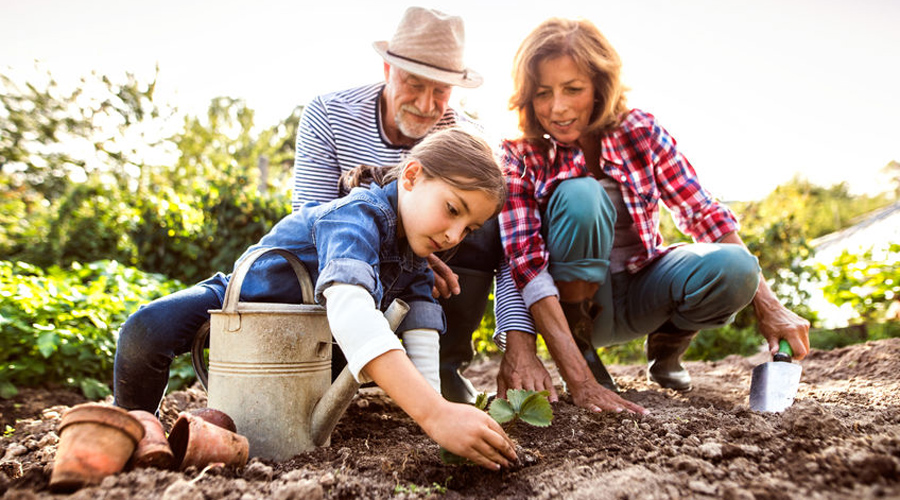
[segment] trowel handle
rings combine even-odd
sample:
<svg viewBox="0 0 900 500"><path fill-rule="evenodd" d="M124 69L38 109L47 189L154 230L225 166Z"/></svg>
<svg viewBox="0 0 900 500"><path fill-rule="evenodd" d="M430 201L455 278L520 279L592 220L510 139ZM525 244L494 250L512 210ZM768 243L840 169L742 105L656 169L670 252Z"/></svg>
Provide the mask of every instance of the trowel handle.
<svg viewBox="0 0 900 500"><path fill-rule="evenodd" d="M791 362L793 354L791 347L786 339L781 339L779 342L779 350L773 357L773 361L787 362Z"/></svg>

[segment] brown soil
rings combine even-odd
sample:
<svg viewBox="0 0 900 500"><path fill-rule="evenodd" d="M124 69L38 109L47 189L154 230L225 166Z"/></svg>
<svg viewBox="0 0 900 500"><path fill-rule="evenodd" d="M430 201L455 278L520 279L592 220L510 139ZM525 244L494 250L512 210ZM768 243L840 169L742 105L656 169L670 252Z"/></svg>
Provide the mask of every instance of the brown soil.
<svg viewBox="0 0 900 500"><path fill-rule="evenodd" d="M471 466L446 466L438 459L438 447L378 389L366 389L354 402L333 435L331 445L277 464L254 459L239 471L216 468L178 472L144 469L108 476L100 486L80 489L71 498L256 499L429 497L492 499L505 498L724 498L728 499L851 498L900 498L900 372L894 363L900 356L900 338L857 345L833 351L814 351L803 363L803 377L797 401L781 415L749 411L747 401L751 368L766 359L764 354L752 358L730 357L721 361L688 363L696 385L692 393L680 394L647 384L640 366L614 366L609 369L626 391L623 395L653 411L644 418L621 414L591 414L574 407L568 399L554 405L553 425L542 429L520 424L510 432L519 444L519 464L498 474ZM28 391L0 407L4 421L18 411L15 432L0 439L0 493L3 499L59 498L46 490L58 438L55 431L62 411L79 400L61 392ZM204 406L206 396L198 389L173 393L164 401L163 422L170 429L177 412ZM481 389L492 390L497 360L480 362L466 372Z"/></svg>

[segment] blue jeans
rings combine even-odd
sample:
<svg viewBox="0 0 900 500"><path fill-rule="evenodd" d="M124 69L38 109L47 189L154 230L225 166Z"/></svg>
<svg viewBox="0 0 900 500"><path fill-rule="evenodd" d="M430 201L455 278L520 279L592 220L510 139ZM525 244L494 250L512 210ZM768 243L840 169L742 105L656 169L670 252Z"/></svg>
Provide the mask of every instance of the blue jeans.
<svg viewBox="0 0 900 500"><path fill-rule="evenodd" d="M720 327L732 321L736 313L750 303L758 288L760 267L756 258L741 245L710 243L696 243L678 247L654 261L635 274L624 272L609 274L609 257L613 242L616 215L614 206L595 178L577 178L562 182L552 196L544 216L548 235L545 239L550 256L550 273L556 281L583 280L601 285L592 299L603 307L594 325L592 340L595 348L625 342L655 332L665 325L686 331ZM583 200L596 200L588 204Z"/></svg>
<svg viewBox="0 0 900 500"><path fill-rule="evenodd" d="M199 329L209 318L209 310L221 309L227 284L226 276L219 274L199 284L142 305L124 324L120 330L114 364L114 405L128 409L142 409L151 413L156 412L167 387L170 365L176 356L189 352ZM480 323L486 305L494 270L502 254L499 241L499 232L496 217L487 222L483 228L466 238L448 264L460 274L474 274L480 279L467 281L479 286L475 289L468 287L458 296L442 300L441 305L452 310L447 316L447 333L459 332L441 337L441 359L457 363L468 363L473 356L471 336ZM341 351L335 344L332 354L332 374L335 378L347 363Z"/></svg>
<svg viewBox="0 0 900 500"><path fill-rule="evenodd" d="M199 284L160 298L140 307L124 324L119 332L114 367L114 404L127 410L140 409L153 413L157 411L168 382L170 365L175 356L189 352L198 330L210 317L208 310L221 309L224 295L218 294L211 288ZM213 282L218 278L214 277L202 283Z"/></svg>

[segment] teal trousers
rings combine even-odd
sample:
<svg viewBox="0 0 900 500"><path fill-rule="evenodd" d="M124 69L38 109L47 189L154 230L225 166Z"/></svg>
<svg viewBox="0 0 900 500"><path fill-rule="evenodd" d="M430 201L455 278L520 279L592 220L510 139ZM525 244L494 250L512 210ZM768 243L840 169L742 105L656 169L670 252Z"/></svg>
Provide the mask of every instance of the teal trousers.
<svg viewBox="0 0 900 500"><path fill-rule="evenodd" d="M613 245L616 216L615 207L598 181L592 178L579 178L563 181L553 194L543 215L544 238L550 255L549 272L555 281L582 280L600 284L594 300L603 307L594 325L592 340L595 348L626 342L657 331L672 333L693 331L723 326L731 322L736 314L752 301L759 284L760 268L757 259L741 245L714 243L695 243L677 247L634 274L625 271L611 274L609 270L609 256Z"/></svg>

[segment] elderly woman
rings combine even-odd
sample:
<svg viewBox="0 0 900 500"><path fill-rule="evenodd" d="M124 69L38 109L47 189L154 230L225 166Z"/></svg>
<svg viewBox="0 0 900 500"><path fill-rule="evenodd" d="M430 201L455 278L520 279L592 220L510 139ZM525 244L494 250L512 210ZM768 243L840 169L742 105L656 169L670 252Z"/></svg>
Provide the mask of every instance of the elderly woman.
<svg viewBox="0 0 900 500"><path fill-rule="evenodd" d="M585 20L547 19L522 42L514 62L515 91L509 106L518 111L522 138L503 142L503 159L510 197L499 217L503 244L509 263L509 274L500 277L498 288L516 287L535 327L508 320L506 310L521 310L521 304L497 303L498 339L507 348L498 375L498 392L517 387L550 391L552 400L557 398L549 375L536 356L534 328L541 333L576 405L593 410L647 412L644 408L618 397L616 384L598 359L595 348L628 341L647 334L648 377L663 387L684 391L692 389L691 380L680 359L698 330L726 325L744 306L753 303L761 333L774 353L781 338L788 340L798 360L807 355L809 322L783 307L761 275L757 259L749 253L737 233L737 217L701 186L693 167L677 149L675 141L650 113L626 107L618 54L594 25ZM665 246L658 230L660 202L671 211L680 230L694 238L694 244Z"/></svg>

